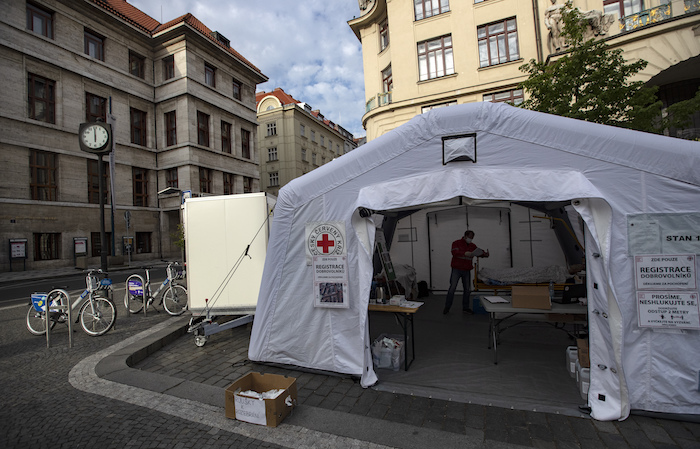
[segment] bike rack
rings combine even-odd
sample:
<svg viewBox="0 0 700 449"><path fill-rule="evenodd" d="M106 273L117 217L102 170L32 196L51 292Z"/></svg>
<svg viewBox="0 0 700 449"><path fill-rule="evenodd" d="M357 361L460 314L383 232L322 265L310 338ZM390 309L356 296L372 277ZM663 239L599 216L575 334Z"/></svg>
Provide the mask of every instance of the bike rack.
<svg viewBox="0 0 700 449"><path fill-rule="evenodd" d="M147 316L147 303L148 301L146 297L146 282L143 277L137 274L133 274L128 277L126 281L126 290L125 295L127 295L131 292L133 292L137 295L141 296L143 301L143 306L144 316ZM128 310L128 306L125 302L125 306L127 306L127 313L129 316L133 314ZM140 282L140 286L137 284L130 284L134 281Z"/></svg>
<svg viewBox="0 0 700 449"><path fill-rule="evenodd" d="M47 301L45 305L46 310L41 312L44 314L46 333L47 348L50 348L50 312L57 312L66 311L68 316L67 322L68 326L69 342L69 348L73 348L73 331L72 326L73 322L72 315L72 311L70 295L64 289L55 289L45 295ZM59 292L65 296L68 304L53 306L47 302L51 292ZM32 301L34 302L34 297L32 297Z"/></svg>

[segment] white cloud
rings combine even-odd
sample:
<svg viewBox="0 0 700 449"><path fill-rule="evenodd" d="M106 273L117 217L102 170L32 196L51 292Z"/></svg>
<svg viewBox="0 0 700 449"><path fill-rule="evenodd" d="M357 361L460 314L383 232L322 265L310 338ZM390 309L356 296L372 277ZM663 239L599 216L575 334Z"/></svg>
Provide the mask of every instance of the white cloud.
<svg viewBox="0 0 700 449"><path fill-rule="evenodd" d="M284 0L258 0L254 1L234 0L170 0L162 5L152 0L129 0L131 4L163 23L190 12L210 29L220 32L231 41L231 46L257 67L269 78L268 82L258 86L258 90L270 91L279 86L299 101L308 103L329 119L341 125L357 137L366 135L361 123L365 100L361 48L360 43L346 22L359 14L358 3L350 1L307 0L303 2Z"/></svg>

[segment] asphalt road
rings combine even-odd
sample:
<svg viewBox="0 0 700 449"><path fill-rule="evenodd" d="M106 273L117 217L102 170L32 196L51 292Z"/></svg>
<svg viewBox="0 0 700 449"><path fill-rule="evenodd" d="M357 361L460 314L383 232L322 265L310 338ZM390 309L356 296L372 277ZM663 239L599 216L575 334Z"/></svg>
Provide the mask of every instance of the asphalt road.
<svg viewBox="0 0 700 449"><path fill-rule="evenodd" d="M37 292L47 292L55 288L60 288L69 292L72 298L80 294L86 288L85 279L85 274L77 269L75 274L60 278L39 279L20 281L9 284L0 284L0 310L5 307L23 304L29 304L31 294ZM132 274L138 274L145 277L144 271L136 269L131 271L118 271L110 274L115 290L115 300L123 298L123 291L126 280L126 278ZM153 292L157 289L159 283L165 279L165 267L158 267L150 270ZM120 294L116 295L119 290Z"/></svg>

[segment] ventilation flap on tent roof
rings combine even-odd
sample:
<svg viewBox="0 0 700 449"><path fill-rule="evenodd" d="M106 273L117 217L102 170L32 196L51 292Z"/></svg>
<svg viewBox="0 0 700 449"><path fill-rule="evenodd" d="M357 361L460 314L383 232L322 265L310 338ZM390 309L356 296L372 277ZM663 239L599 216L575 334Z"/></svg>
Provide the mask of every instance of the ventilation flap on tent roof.
<svg viewBox="0 0 700 449"><path fill-rule="evenodd" d="M469 133L471 134L466 134L451 136L446 136L442 137L443 151L443 166L450 162L461 161L469 161L476 162L476 133Z"/></svg>

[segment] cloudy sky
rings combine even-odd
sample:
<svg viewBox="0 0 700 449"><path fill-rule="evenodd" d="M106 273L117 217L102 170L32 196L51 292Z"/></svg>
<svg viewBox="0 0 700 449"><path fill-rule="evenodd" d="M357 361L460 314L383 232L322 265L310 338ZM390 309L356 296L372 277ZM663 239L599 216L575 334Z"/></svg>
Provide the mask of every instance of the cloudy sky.
<svg viewBox="0 0 700 449"><path fill-rule="evenodd" d="M365 102L361 45L346 22L359 15L358 1L353 0L253 0L127 0L133 5L163 24L186 13L191 13L213 31L218 31L231 41L231 46L260 69L270 80L257 86L257 90L271 91L278 86L299 101L308 103L329 119L341 125L356 137L367 135L361 123Z"/></svg>

